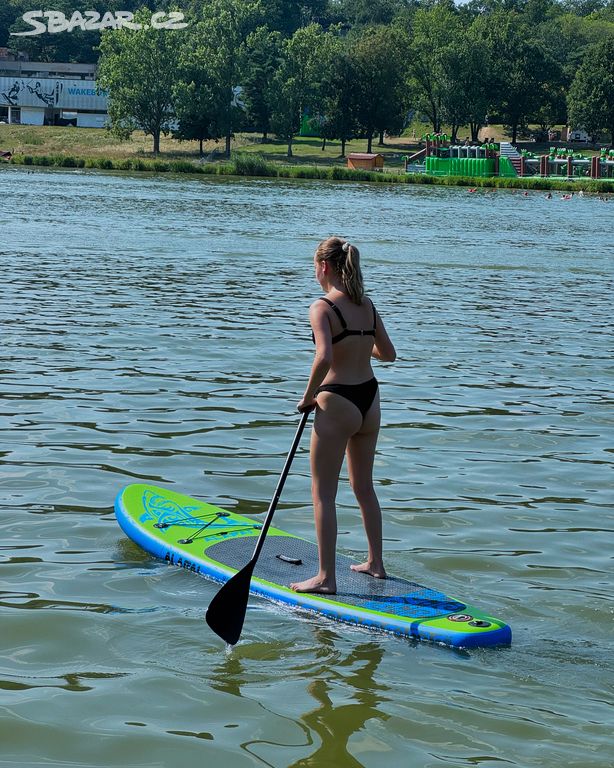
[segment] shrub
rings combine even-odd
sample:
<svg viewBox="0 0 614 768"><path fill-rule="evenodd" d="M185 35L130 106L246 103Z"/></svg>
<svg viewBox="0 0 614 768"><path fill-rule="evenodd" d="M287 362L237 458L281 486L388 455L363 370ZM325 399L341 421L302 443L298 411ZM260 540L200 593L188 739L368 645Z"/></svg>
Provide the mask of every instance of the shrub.
<svg viewBox="0 0 614 768"><path fill-rule="evenodd" d="M88 158L86 160L85 167L91 168L95 168L107 170L112 170L114 167L113 161L108 158Z"/></svg>
<svg viewBox="0 0 614 768"><path fill-rule="evenodd" d="M188 161L178 160L173 161L169 162L169 170L176 173L194 173L199 172L199 167L193 163Z"/></svg>
<svg viewBox="0 0 614 768"><path fill-rule="evenodd" d="M277 166L273 163L267 162L262 155L254 153L237 153L233 154L232 161L234 169L234 175L245 176L250 176L273 177L277 176Z"/></svg>
<svg viewBox="0 0 614 768"><path fill-rule="evenodd" d="M54 166L71 168L79 167L83 167L83 162L78 159L71 156L66 156L59 155L51 157L51 162Z"/></svg>

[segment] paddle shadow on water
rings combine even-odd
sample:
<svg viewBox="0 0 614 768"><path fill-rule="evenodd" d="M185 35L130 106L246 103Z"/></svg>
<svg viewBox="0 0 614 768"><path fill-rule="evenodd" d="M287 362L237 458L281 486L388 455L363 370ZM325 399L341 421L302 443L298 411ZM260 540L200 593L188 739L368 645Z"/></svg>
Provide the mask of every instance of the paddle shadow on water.
<svg viewBox="0 0 614 768"><path fill-rule="evenodd" d="M364 764L351 754L349 742L351 737L362 730L369 720L385 720L389 717L377 707L387 699L381 694L388 688L375 680L375 674L384 656L384 648L373 642L366 642L355 645L347 655L339 657L339 650L335 643L336 635L328 630L316 629L313 647L317 647L332 663L325 665L325 677L315 672L312 667L294 671L308 681L305 691L315 700L315 707L297 718L291 716L287 717L305 733L305 744L283 744L262 739L251 740L240 744L241 748L264 765L276 768L283 764L284 768L322 768L329 765L338 768L364 768ZM242 697L242 684L249 676L242 660L230 654L216 669L214 688ZM316 746L314 752L291 763L276 761L271 762L257 753L258 746L281 751L285 747L294 750ZM278 717L286 717L282 712L271 712ZM344 703L336 703L335 698L342 699Z"/></svg>

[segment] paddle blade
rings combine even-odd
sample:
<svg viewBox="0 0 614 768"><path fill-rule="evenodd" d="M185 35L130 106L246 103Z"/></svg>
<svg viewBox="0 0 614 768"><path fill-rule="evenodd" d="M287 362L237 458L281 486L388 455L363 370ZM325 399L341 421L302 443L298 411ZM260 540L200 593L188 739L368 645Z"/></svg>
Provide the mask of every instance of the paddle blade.
<svg viewBox="0 0 614 768"><path fill-rule="evenodd" d="M206 613L206 620L210 628L228 644L235 645L240 637L245 617L249 596L249 590L255 562L251 560L242 570L238 572L225 583L214 597L209 606Z"/></svg>

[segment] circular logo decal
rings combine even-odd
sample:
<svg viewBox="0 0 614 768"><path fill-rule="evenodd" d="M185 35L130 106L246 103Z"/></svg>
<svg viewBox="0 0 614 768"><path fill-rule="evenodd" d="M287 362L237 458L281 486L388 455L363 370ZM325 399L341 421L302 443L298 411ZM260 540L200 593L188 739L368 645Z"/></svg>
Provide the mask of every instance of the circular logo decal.
<svg viewBox="0 0 614 768"><path fill-rule="evenodd" d="M467 622L471 621L473 617L467 614L452 614L448 616L448 620L455 622Z"/></svg>

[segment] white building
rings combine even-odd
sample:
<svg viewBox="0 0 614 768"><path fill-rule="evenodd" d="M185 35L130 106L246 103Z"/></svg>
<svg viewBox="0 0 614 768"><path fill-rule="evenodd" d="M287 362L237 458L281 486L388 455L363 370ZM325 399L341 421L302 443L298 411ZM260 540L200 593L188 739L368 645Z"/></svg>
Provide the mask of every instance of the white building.
<svg viewBox="0 0 614 768"><path fill-rule="evenodd" d="M47 63L13 60L5 49L0 49L0 121L33 125L74 125L82 127L104 127L107 117L107 93L97 88L95 79L96 64Z"/></svg>

